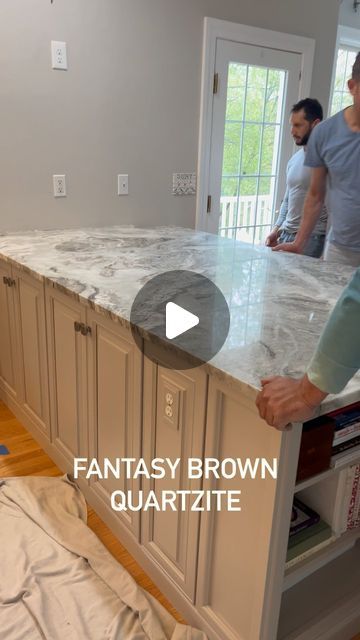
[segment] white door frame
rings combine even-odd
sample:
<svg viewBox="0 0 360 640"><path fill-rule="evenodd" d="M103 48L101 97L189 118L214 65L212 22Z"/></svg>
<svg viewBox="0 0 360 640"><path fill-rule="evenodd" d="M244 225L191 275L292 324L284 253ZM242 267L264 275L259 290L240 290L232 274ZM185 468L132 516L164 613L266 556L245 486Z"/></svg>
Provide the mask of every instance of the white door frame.
<svg viewBox="0 0 360 640"><path fill-rule="evenodd" d="M265 47L301 54L301 77L299 85L299 100L309 96L311 83L315 45L314 39L273 31L206 17L204 23L201 89L200 122L198 156L198 182L196 206L196 230L206 230L207 201L209 193L209 185L213 92L213 79L215 66L216 44L217 39L231 40L239 43Z"/></svg>

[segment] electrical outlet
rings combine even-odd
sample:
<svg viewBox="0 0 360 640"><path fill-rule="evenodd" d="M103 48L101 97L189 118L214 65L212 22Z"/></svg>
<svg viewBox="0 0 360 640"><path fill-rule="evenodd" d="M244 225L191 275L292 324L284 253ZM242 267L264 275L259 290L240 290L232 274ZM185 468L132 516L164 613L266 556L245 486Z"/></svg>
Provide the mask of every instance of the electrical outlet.
<svg viewBox="0 0 360 640"><path fill-rule="evenodd" d="M66 186L65 175L53 175L53 187L54 197L65 197L66 195Z"/></svg>
<svg viewBox="0 0 360 640"><path fill-rule="evenodd" d="M51 41L51 48L52 68L54 69L67 70L67 60L66 43L59 41Z"/></svg>
<svg viewBox="0 0 360 640"><path fill-rule="evenodd" d="M128 187L128 175L126 174L119 174L118 177L118 195L128 195L129 192Z"/></svg>

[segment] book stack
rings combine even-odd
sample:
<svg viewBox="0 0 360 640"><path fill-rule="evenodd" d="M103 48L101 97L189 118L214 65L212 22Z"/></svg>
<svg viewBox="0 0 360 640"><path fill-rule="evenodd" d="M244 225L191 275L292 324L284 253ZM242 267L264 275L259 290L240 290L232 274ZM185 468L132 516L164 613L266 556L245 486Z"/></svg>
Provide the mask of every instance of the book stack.
<svg viewBox="0 0 360 640"><path fill-rule="evenodd" d="M356 464L348 467L340 472L337 498L334 511L334 529L336 533L341 534L347 531L360 527L360 464Z"/></svg>
<svg viewBox="0 0 360 640"><path fill-rule="evenodd" d="M330 526L325 521L321 519L319 514L295 497L293 504L292 514L289 535L289 539L285 567L287 569L308 557L327 545L335 539Z"/></svg>
<svg viewBox="0 0 360 640"><path fill-rule="evenodd" d="M344 410L342 409L329 413L328 417L334 421L335 427L331 458L331 466L335 467L340 465L347 461L354 459L360 455L360 403L354 403Z"/></svg>

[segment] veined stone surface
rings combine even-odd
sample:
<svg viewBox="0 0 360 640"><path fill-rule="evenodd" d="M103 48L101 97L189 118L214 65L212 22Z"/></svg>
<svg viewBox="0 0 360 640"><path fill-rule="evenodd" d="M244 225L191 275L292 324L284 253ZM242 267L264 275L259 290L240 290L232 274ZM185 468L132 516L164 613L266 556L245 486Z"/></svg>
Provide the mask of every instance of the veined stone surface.
<svg viewBox="0 0 360 640"><path fill-rule="evenodd" d="M132 302L140 289L150 278L170 270L185 269L199 273L211 279L222 291L229 305L231 316L230 332L222 349L206 366L214 373L235 387L240 386L253 398L260 385L260 379L270 375L284 375L299 376L305 371L327 318L342 290L349 280L353 270L349 267L302 256L274 252L263 246L253 247L244 243L201 232L174 227L139 228L131 226L30 231L0 234L0 257L39 277L115 319L128 325ZM358 374L340 395L330 397L323 403L322 412L360 399L360 377Z"/></svg>

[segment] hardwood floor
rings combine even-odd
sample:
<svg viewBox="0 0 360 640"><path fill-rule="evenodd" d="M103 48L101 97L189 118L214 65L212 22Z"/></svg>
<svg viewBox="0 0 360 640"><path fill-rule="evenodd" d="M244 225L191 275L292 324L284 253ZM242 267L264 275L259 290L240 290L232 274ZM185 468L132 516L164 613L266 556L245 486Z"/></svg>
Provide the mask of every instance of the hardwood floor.
<svg viewBox="0 0 360 640"><path fill-rule="evenodd" d="M33 475L40 476L54 476L61 475L61 471L28 432L24 428L5 405L0 400L0 444L7 446L10 455L0 455L0 477ZM92 529L114 557L125 567L139 585L145 589L161 602L166 609L180 622L185 622L151 580L144 572L140 566L111 532L110 530L92 509L88 506L88 525Z"/></svg>

